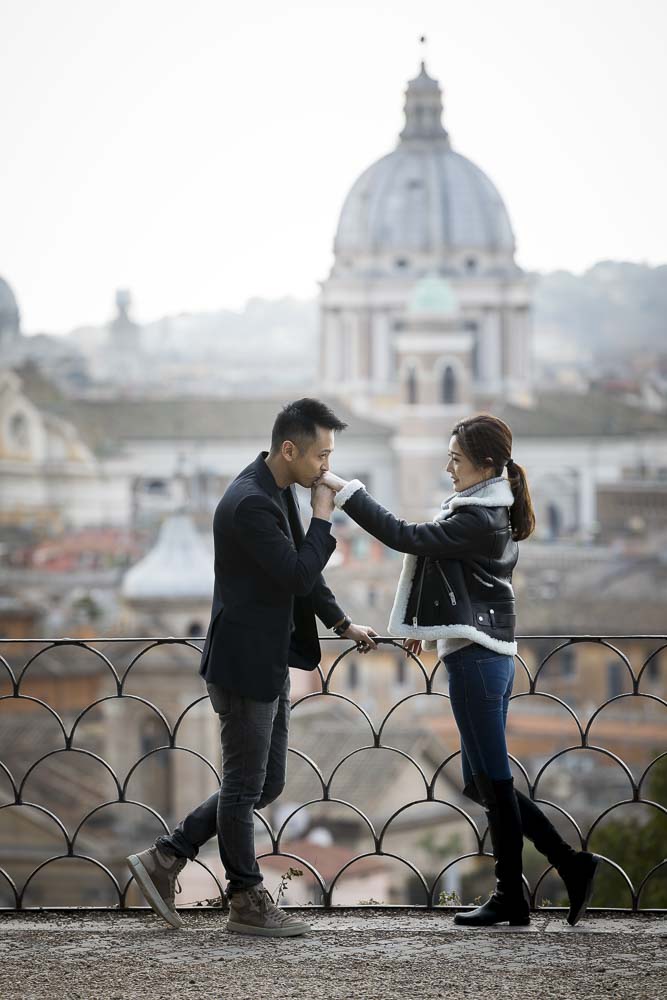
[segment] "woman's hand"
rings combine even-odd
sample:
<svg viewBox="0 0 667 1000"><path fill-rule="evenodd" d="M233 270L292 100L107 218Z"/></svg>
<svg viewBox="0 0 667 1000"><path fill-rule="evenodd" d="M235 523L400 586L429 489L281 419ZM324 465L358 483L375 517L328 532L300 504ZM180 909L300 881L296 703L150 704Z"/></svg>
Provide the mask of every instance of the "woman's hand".
<svg viewBox="0 0 667 1000"><path fill-rule="evenodd" d="M314 517L330 520L334 507L334 493L331 488L325 486L319 483L311 488L311 505Z"/></svg>
<svg viewBox="0 0 667 1000"><path fill-rule="evenodd" d="M336 493L342 489L347 485L347 481L337 476L328 470L318 479L317 484L325 485Z"/></svg>
<svg viewBox="0 0 667 1000"><path fill-rule="evenodd" d="M422 641L415 639L404 639L403 646L407 655L411 653L416 656L420 656L422 648Z"/></svg>

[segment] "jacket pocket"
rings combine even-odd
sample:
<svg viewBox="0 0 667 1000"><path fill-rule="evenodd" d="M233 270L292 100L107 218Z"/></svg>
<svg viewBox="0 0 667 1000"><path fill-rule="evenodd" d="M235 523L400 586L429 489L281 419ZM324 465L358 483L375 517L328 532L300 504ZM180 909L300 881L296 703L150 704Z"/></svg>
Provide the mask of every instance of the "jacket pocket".
<svg viewBox="0 0 667 1000"><path fill-rule="evenodd" d="M472 611L473 617L473 624L477 627L483 626L489 628L503 628L514 627L516 623L516 615L495 607L489 607L485 605L473 605Z"/></svg>

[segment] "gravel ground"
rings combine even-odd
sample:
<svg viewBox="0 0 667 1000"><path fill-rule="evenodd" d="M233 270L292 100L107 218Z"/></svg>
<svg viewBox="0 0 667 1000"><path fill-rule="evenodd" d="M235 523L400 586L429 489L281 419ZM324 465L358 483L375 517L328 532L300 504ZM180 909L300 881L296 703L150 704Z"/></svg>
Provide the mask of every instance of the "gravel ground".
<svg viewBox="0 0 667 1000"><path fill-rule="evenodd" d="M656 1000L667 996L667 916L589 916L571 929L560 915L535 914L528 928L465 929L454 926L452 913L376 912L306 913L312 929L308 936L282 940L254 938L226 933L224 914L181 910L186 926L174 931L150 912L58 914L30 912L0 914L0 997L4 1000L92 1000L223 998L275 1000L393 1000L397 998L434 998L571 1000Z"/></svg>

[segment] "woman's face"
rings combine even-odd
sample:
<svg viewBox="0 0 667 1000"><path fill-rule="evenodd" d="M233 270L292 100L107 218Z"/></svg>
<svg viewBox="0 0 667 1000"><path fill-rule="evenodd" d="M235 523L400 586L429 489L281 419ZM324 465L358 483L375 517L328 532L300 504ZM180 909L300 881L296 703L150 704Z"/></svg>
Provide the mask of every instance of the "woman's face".
<svg viewBox="0 0 667 1000"><path fill-rule="evenodd" d="M448 450L448 462L446 466L446 470L452 479L455 491L460 492L486 479L493 477L494 473L493 467L478 467L466 456L459 445L457 436L453 435L450 439Z"/></svg>

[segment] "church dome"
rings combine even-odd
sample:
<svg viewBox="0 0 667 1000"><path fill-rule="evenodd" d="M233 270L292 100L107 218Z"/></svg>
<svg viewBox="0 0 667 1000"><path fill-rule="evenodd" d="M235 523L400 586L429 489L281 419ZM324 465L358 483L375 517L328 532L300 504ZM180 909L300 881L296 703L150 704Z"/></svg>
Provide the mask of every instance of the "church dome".
<svg viewBox="0 0 667 1000"><path fill-rule="evenodd" d="M0 331L7 329L13 332L18 332L20 323L18 306L13 292L9 284L0 276Z"/></svg>
<svg viewBox="0 0 667 1000"><path fill-rule="evenodd" d="M420 74L407 85L405 107L405 124L397 148L371 165L355 182L343 205L334 244L335 254L423 253L444 256L454 251L487 251L514 254L515 242L508 214L499 192L485 173L471 161L452 149L448 134L442 124L442 99L439 83L429 76L422 62Z"/></svg>
<svg viewBox="0 0 667 1000"><path fill-rule="evenodd" d="M123 597L130 601L158 601L162 602L197 601L210 601L213 591L214 579L213 556L198 533L190 517L184 514L174 514L167 518L161 526L157 542L153 549L125 574L121 588Z"/></svg>

